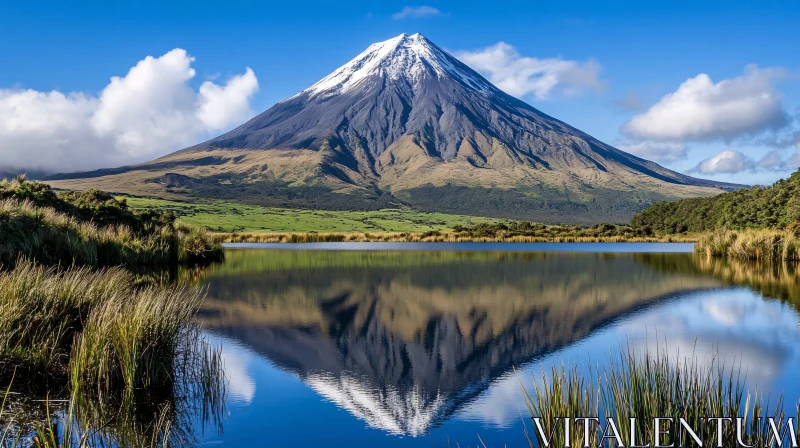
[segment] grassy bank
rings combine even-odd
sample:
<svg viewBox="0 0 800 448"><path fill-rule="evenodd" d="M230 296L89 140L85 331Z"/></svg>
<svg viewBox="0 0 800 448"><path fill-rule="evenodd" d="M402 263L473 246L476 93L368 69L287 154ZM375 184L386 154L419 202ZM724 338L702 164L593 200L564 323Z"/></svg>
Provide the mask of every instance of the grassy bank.
<svg viewBox="0 0 800 448"><path fill-rule="evenodd" d="M771 408L769 398L747 392L743 381L744 375L731 369L727 369L716 359L701 362L693 358L673 358L664 352L639 356L628 351L603 370L594 370L587 378L575 370L553 369L549 380L543 373L541 383L535 385L533 395L523 388L526 404L531 417L540 417L545 434L553 433L552 446L584 446L584 426L574 422L568 434L564 430L564 422L556 417L612 417L617 422L620 436L626 447L631 445L631 429L636 430L636 444L656 447L660 441L655 440L654 418L675 418L674 423L662 425L661 446L696 445L676 422L681 417L699 434L702 427L706 428L701 445L711 447L717 444L717 429L715 423L707 423L707 417L744 418L741 441L749 445L775 446L775 438L766 420L758 417L773 416L778 424L785 424L788 416L784 411L782 397L773 398ZM723 446L738 446L736 425L731 422L724 425L722 435ZM585 444L594 446L615 446L603 438L603 434L595 424L589 435L592 440ZM530 446L544 446L544 440L535 429L526 433ZM637 419L634 425L629 424L631 418Z"/></svg>
<svg viewBox="0 0 800 448"><path fill-rule="evenodd" d="M56 193L49 186L36 182L29 182L21 177L12 181L0 180L0 264L6 267L12 266L20 256L36 260L41 263L66 265L75 264L95 266L123 265L200 263L220 260L223 255L220 243L205 230L178 222L175 215L165 211L135 212L124 202L98 191Z"/></svg>
<svg viewBox="0 0 800 448"><path fill-rule="evenodd" d="M741 230L743 231L719 230L707 233L702 235L695 246L695 251L710 257L720 257L744 260L771 261L778 261L782 260L795 262L800 260L800 239L794 231L761 229Z"/></svg>
<svg viewBox="0 0 800 448"><path fill-rule="evenodd" d="M20 256L34 259L41 263L66 265L75 264L95 266L186 263L220 260L223 255L221 246L217 240L205 230L174 223L158 226L146 233L137 233L125 225L99 227L91 222L85 222L49 207L38 207L29 201L20 202L13 199L0 200L0 262L4 266L12 266Z"/></svg>

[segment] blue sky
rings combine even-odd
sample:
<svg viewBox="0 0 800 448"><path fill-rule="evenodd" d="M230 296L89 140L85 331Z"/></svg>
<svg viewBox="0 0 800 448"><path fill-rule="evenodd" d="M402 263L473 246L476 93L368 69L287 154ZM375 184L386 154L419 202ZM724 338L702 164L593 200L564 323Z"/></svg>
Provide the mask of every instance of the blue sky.
<svg viewBox="0 0 800 448"><path fill-rule="evenodd" d="M461 55L476 55L503 42L508 62L493 62L479 70L494 82L520 67L566 61L590 80L563 81L545 92L519 88L516 94L536 107L604 141L650 157L671 168L702 177L749 183L770 183L796 168L800 105L800 1L653 2L496 2L491 5L457 1L393 2L264 2L231 0L224 2L3 2L0 7L0 114L0 164L53 169L46 161L58 161L58 167L80 169L143 160L204 139L233 126L309 86L374 43L400 34L420 32L442 47ZM187 54L173 54L174 64L167 75L156 62L142 64L139 77L125 76L148 55L158 59L177 47ZM710 78L689 89L665 102L664 96L677 93L682 84L704 73ZM151 128L164 117L180 117L181 124L169 129ZM46 136L61 143L44 151L44 138L33 147L31 135ZM161 76L176 76L175 84L146 84ZM224 115L202 115L203 105L230 112ZM181 132L181 139L156 139L161 131ZM704 124L680 122L694 112ZM55 130L60 113L71 116ZM109 81L113 75L121 78L114 91ZM29 117L48 116L35 126ZM133 102L141 109L121 110ZM76 155L76 145L87 149Z"/></svg>

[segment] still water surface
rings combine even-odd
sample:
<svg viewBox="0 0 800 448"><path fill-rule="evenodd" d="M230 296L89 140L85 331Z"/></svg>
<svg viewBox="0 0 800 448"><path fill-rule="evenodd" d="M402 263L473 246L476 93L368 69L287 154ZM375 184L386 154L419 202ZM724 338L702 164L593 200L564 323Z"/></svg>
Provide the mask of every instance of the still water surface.
<svg viewBox="0 0 800 448"><path fill-rule="evenodd" d="M229 387L223 434L206 430L203 445L304 447L309 446L387 447L481 446L478 436L489 446L526 446L522 428L526 412L518 380L531 385L543 370L564 364L587 372L589 364L601 365L621 349L652 350L662 348L707 362L715 355L746 370L748 386L775 395L783 392L790 404L800 399L800 338L798 310L800 287L796 273L785 267L741 265L699 258L690 253L691 245L635 244L451 244L394 245L363 243L241 246L227 250L225 263L211 268L204 278L209 290L199 318L208 338L221 345Z"/></svg>

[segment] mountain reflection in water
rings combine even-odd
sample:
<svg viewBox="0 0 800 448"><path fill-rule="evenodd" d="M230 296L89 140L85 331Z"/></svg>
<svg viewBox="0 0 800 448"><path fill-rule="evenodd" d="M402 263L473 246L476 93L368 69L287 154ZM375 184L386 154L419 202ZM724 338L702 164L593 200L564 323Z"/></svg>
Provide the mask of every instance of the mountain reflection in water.
<svg viewBox="0 0 800 448"><path fill-rule="evenodd" d="M207 279L209 292L200 316L203 326L213 334L237 341L281 368L295 374L318 393L372 426L393 434L422 435L486 390L493 381L516 367L574 343L623 316L687 292L721 287L724 282L707 275L699 275L687 254L597 254L418 252L371 252L238 250L228 252L225 264L212 270Z"/></svg>

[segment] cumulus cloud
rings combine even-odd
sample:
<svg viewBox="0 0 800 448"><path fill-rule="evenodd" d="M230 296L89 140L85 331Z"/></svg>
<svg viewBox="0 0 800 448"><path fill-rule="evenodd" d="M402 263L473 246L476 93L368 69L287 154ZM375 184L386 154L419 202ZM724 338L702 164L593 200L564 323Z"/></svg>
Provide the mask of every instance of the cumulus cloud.
<svg viewBox="0 0 800 448"><path fill-rule="evenodd" d="M400 20L408 18L418 18L440 16L446 15L443 12L436 8L429 6L422 5L424 6L412 7L406 6L400 11L392 15L392 20Z"/></svg>
<svg viewBox="0 0 800 448"><path fill-rule="evenodd" d="M757 159L747 155L740 151L730 149L726 149L717 154L702 161L690 171L706 174L733 174L745 171L756 172L784 172L797 170L800 166L800 136L797 141L791 148L775 148Z"/></svg>
<svg viewBox="0 0 800 448"><path fill-rule="evenodd" d="M786 163L786 158L782 150L777 149L769 152L757 162L757 167L772 170L779 170L783 169Z"/></svg>
<svg viewBox="0 0 800 448"><path fill-rule="evenodd" d="M249 102L258 87L256 76L249 67L243 74L235 76L222 85L207 81L196 91L187 83L196 76L191 64L194 60L184 49L175 49L157 58L149 56L139 62L123 77L114 76L98 96L81 92L67 93L12 89L0 89L0 166L18 169L32 169L48 171L70 171L120 165L151 159L192 143L214 131L220 131L248 117L251 113Z"/></svg>
<svg viewBox="0 0 800 448"><path fill-rule="evenodd" d="M693 170L703 174L734 174L755 169L755 163L742 152L727 148L715 155L700 162Z"/></svg>
<svg viewBox="0 0 800 448"><path fill-rule="evenodd" d="M788 76L783 68L769 68L761 69L754 65L749 65L743 75L735 78L723 80L715 84L707 74L700 74L683 82L676 91L667 95L645 112L635 116L622 127L623 132L630 136L642 139L670 141L692 141L730 140L737 137L783 127L790 121L783 105L783 95L774 87L777 81Z"/></svg>
<svg viewBox="0 0 800 448"><path fill-rule="evenodd" d="M618 148L629 153L648 160L659 162L673 162L687 158L687 146L681 143L671 142L635 141L630 141L617 145Z"/></svg>
<svg viewBox="0 0 800 448"><path fill-rule="evenodd" d="M796 170L800 165L800 142L799 142L790 149L780 148L771 150L759 160L756 164L758 168L763 170L778 171Z"/></svg>
<svg viewBox="0 0 800 448"><path fill-rule="evenodd" d="M512 95L519 97L531 94L537 99L546 99L555 91L568 95L573 95L586 90L600 91L605 88L605 82L599 78L602 67L598 62L592 59L583 62L558 58L549 58L543 59L522 56L514 47L504 42L500 42L492 46L474 51L461 51L454 54L463 62L484 75L499 88Z"/></svg>

